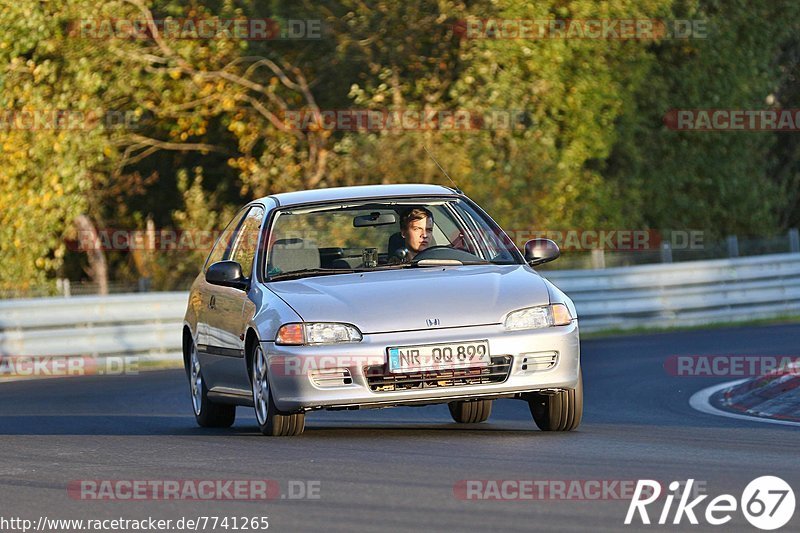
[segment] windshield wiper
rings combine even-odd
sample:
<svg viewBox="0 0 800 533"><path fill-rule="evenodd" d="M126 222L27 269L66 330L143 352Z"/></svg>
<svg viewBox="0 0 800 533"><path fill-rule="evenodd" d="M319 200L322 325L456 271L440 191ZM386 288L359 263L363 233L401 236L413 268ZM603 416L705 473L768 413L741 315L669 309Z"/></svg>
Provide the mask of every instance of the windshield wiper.
<svg viewBox="0 0 800 533"><path fill-rule="evenodd" d="M411 262L406 262L402 263L384 264L371 267L366 267L355 269L358 272L366 272L384 270L400 269L407 268L413 266Z"/></svg>
<svg viewBox="0 0 800 533"><path fill-rule="evenodd" d="M359 272L354 269L336 269L314 268L309 269L304 269L293 271L277 273L269 276L269 281L274 281L292 279L298 279L308 277L328 275Z"/></svg>

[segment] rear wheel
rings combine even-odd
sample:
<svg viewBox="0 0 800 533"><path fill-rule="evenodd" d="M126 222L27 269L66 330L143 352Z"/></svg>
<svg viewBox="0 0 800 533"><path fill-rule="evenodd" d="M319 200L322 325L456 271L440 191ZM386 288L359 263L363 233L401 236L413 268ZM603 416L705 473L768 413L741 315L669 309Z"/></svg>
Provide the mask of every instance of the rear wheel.
<svg viewBox="0 0 800 533"><path fill-rule="evenodd" d="M453 401L448 404L450 413L454 421L460 423L478 423L486 421L490 417L492 406L492 400L473 400L471 401Z"/></svg>
<svg viewBox="0 0 800 533"><path fill-rule="evenodd" d="M190 349L190 390L192 399L193 409L197 424L202 427L229 427L234 423L236 411L236 407L232 405L217 404L210 401L207 396L208 392L207 388L203 379L198 356L195 344L192 342Z"/></svg>
<svg viewBox="0 0 800 533"><path fill-rule="evenodd" d="M304 429L304 413L283 413L277 410L273 400L268 380L266 355L259 344L254 349L252 361L252 387L257 423L262 434L270 436L293 436L300 435Z"/></svg>
<svg viewBox="0 0 800 533"><path fill-rule="evenodd" d="M534 393L529 396L528 401L531 414L537 426L544 431L571 431L578 427L582 419L583 403L583 396L582 375L579 370L578 384L575 389L570 389L554 394L544 394Z"/></svg>

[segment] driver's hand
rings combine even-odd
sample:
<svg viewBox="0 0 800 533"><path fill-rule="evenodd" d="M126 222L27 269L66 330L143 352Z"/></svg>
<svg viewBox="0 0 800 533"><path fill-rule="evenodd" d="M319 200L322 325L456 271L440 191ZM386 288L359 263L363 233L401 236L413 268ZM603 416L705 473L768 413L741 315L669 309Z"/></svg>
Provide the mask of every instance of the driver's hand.
<svg viewBox="0 0 800 533"><path fill-rule="evenodd" d="M466 242L463 234L459 233L459 235L448 245L452 248L461 250L465 251L469 251L466 245Z"/></svg>

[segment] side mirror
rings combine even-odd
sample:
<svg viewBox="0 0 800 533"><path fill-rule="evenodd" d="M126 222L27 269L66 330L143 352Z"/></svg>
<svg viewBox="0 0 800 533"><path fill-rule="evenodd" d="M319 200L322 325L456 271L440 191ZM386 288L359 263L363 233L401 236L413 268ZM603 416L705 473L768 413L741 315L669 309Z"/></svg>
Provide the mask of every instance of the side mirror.
<svg viewBox="0 0 800 533"><path fill-rule="evenodd" d="M556 259L560 256L560 251L558 245L553 241L549 239L533 239L525 242L524 259L532 266L538 265L552 261Z"/></svg>
<svg viewBox="0 0 800 533"><path fill-rule="evenodd" d="M237 262L233 261L221 261L211 264L205 273L205 278L208 283L221 286L230 287L241 290L247 290L249 284L249 280L243 276L241 265Z"/></svg>

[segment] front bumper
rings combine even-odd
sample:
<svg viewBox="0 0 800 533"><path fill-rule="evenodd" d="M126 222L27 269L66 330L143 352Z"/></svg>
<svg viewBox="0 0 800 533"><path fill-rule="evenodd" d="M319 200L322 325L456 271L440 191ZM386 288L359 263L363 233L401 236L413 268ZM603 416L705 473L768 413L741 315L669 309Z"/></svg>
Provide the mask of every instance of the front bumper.
<svg viewBox="0 0 800 533"><path fill-rule="evenodd" d="M540 390L573 388L578 384L580 363L579 333L577 319L568 325L535 330L505 331L502 325L494 325L366 335L360 343L311 346L280 346L268 341L261 343L269 361L269 378L273 399L278 409L286 412L324 408L352 408L439 403L462 398L503 397ZM488 339L490 355L497 364L485 370L432 372L419 376L405 376L398 380L386 370L387 347L477 340Z"/></svg>

